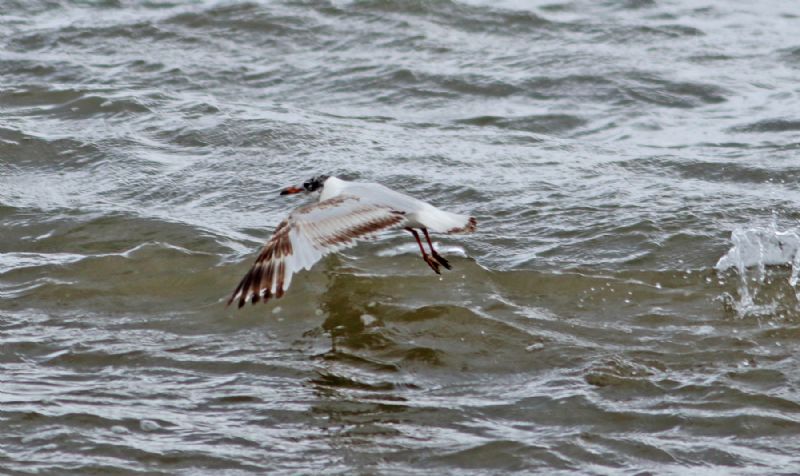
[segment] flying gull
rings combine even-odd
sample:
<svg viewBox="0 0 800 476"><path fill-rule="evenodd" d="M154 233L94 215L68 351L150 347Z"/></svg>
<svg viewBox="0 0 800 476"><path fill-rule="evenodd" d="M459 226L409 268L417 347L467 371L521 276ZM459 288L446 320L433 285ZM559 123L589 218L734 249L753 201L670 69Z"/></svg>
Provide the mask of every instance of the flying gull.
<svg viewBox="0 0 800 476"><path fill-rule="evenodd" d="M304 269L309 269L326 254L354 246L358 240L366 239L386 230L402 228L410 232L418 243L423 259L434 272L440 274L439 265L451 270L449 262L434 250L428 230L443 233L469 233L475 231L477 222L474 217L446 212L425 202L375 183L353 182L323 175L308 180L300 187L290 187L281 191L281 195L304 193L320 193L318 202L298 207L278 225L270 239L262 249L250 270L245 275L232 294L227 304L237 301L240 308L247 302L255 303L281 297L289 287L293 274ZM416 229L422 230L431 253L427 253Z"/></svg>

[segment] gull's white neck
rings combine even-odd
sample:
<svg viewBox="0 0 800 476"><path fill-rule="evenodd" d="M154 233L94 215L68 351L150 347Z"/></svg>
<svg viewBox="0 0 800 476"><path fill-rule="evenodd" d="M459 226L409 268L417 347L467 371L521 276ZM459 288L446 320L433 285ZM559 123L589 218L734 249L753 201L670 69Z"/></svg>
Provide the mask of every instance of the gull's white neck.
<svg viewBox="0 0 800 476"><path fill-rule="evenodd" d="M320 201L326 200L339 195L343 192L349 182L345 181L333 176L331 176L324 182L323 189L320 195L319 200Z"/></svg>

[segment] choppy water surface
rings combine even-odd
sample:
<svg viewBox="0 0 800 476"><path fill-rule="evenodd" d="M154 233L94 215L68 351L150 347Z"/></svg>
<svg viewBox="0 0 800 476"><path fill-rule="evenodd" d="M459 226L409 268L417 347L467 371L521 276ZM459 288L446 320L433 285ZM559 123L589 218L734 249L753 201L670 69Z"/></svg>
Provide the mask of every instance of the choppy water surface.
<svg viewBox="0 0 800 476"><path fill-rule="evenodd" d="M596 1L280 1L276 2L0 0L0 467L3 474L171 474L356 473L371 474L640 473L792 473L800 471L800 298L800 114L800 6L792 2ZM222 302L247 269L257 248L298 200L277 196L276 191L319 172L383 183L479 219L479 232L468 237L435 237L456 269L438 279L419 258L410 236L399 233L327 259L296 279L281 301L235 312Z"/></svg>

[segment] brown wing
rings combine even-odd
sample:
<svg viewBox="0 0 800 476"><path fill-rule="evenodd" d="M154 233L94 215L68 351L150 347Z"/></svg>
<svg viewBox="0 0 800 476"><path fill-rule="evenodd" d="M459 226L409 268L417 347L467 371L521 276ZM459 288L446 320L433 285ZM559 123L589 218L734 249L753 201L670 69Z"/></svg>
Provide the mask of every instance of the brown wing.
<svg viewBox="0 0 800 476"><path fill-rule="evenodd" d="M261 300L266 301L273 297L280 298L289 287L293 274L303 269L309 269L326 254L347 247L354 246L359 239L364 239L384 230L400 226L406 220L405 213L380 205L365 203L358 197L344 195L298 208L285 220L279 224L272 236L263 248L252 267L239 283L228 301L228 306L235 300L240 308L248 301L255 303Z"/></svg>

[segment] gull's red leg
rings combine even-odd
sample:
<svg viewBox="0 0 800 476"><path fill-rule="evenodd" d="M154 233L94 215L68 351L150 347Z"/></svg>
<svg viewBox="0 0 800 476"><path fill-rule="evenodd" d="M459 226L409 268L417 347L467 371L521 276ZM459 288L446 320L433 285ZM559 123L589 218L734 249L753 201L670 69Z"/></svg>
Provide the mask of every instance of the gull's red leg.
<svg viewBox="0 0 800 476"><path fill-rule="evenodd" d="M434 259L447 269L451 270L452 268L449 263L445 258L438 254L433 245L430 238L427 228L421 228L424 234L429 246L432 255Z"/></svg>
<svg viewBox="0 0 800 476"><path fill-rule="evenodd" d="M409 227L404 228L411 233L415 238L419 246L423 259L437 274L441 274L439 270L439 265L437 261L426 253L417 231Z"/></svg>

